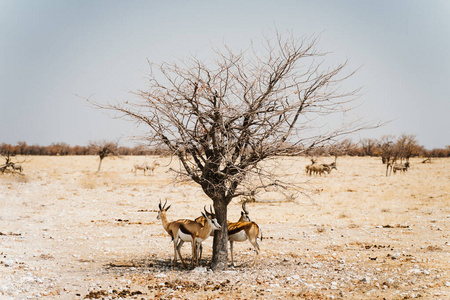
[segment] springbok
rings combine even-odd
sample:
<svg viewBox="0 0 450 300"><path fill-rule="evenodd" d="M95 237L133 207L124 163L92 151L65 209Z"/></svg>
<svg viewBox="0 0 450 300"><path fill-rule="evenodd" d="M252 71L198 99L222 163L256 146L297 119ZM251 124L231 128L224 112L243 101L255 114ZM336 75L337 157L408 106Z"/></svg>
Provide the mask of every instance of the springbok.
<svg viewBox="0 0 450 300"><path fill-rule="evenodd" d="M159 166L160 166L160 165L159 161L155 160L149 167L147 164L147 170L149 170L153 176L153 174L155 169Z"/></svg>
<svg viewBox="0 0 450 300"><path fill-rule="evenodd" d="M136 176L137 170L142 170L144 173L145 176L146 171L150 171L152 175L157 166L158 166L161 164L157 161L155 161L151 164L153 165L147 165L149 164L145 163L141 165L135 164L132 170L135 174Z"/></svg>
<svg viewBox="0 0 450 300"><path fill-rule="evenodd" d="M252 244L256 252L256 255L253 263L253 267L256 264L257 256L259 253L260 248L257 242L258 237L262 241L262 233L258 225L249 218L249 213L246 209L245 205L246 201L242 205L241 217L237 222L233 223L228 223L228 239L230 242L230 246L232 266L235 266L234 260L233 249L233 242L242 242L248 240Z"/></svg>
<svg viewBox="0 0 450 300"><path fill-rule="evenodd" d="M148 166L146 164L142 165L135 164L133 167L132 171L133 171L136 177L137 171L137 170L141 170L144 172L144 176L146 171L147 171Z"/></svg>
<svg viewBox="0 0 450 300"><path fill-rule="evenodd" d="M228 234L228 239L230 242L230 248L231 254L232 266L235 266L234 262L233 247L233 242L242 242L248 239L253 246L258 256L260 250L259 246L257 242L257 238L262 239L262 233L257 224L250 219L249 214L246 208L246 200L242 205L241 216L237 222L231 222L227 220ZM204 217L201 216L194 220L202 225L205 222ZM202 252L202 247L200 247L200 253L199 257L201 258ZM255 265L257 256L256 256L253 265ZM210 235L214 235L213 231Z"/></svg>
<svg viewBox="0 0 450 300"><path fill-rule="evenodd" d="M323 171L320 171L323 173L328 172L326 173L330 174L332 170L333 169L337 170L336 163L337 162L333 162L329 164L321 164L319 165L323 167ZM320 174L321 176L321 173Z"/></svg>
<svg viewBox="0 0 450 300"><path fill-rule="evenodd" d="M394 164L393 167L393 171L395 175L396 171L402 171L403 173L407 171L410 166L410 163L408 162L403 163L405 164Z"/></svg>
<svg viewBox="0 0 450 300"><path fill-rule="evenodd" d="M192 242L192 253L191 268L195 267L194 266L194 258L196 266L199 266L199 258L197 249L202 248L202 242L208 238L214 230L218 230L222 228L218 223L214 213L207 211L205 207L202 213L202 217L207 221L203 224L194 221L190 222L181 223L177 232L176 239L180 241L180 248L182 244L181 242Z"/></svg>
<svg viewBox="0 0 450 300"><path fill-rule="evenodd" d="M13 164L11 165L13 170L15 171L19 171L19 173L22 173L23 169L24 168L20 165L16 164Z"/></svg>
<svg viewBox="0 0 450 300"><path fill-rule="evenodd" d="M161 219L163 227L170 236L171 236L174 248L174 259L172 264L175 268L177 264L177 254L178 254L184 267L186 266L181 254L180 250L185 241L192 242L194 241L192 250L193 254L191 262L192 267L194 263L194 259L196 260L198 265L197 251L196 250L199 243L201 248L201 242L207 238L212 230L220 229L220 226L217 222L213 213L208 213L205 208L206 215L202 213L202 215L205 219L210 220L211 225L206 224L202 225L192 220L186 219L180 219L172 222L168 222L167 217L167 210L172 206L170 205L166 207L167 201L162 205L161 200L159 204L159 211L157 216L157 220ZM186 237L188 234L192 236L193 233L193 238ZM206 227L204 226L210 226L210 228ZM207 233L205 238L205 232Z"/></svg>
<svg viewBox="0 0 450 300"><path fill-rule="evenodd" d="M331 163L329 164L322 164L314 165L314 164L310 166L310 175L314 174L315 175L320 175L325 174L325 172L329 174L333 168L337 170L335 161Z"/></svg>
<svg viewBox="0 0 450 300"><path fill-rule="evenodd" d="M311 162L311 164L306 166L305 169L305 171L307 175L311 175L312 173L312 168L316 162L316 160L315 159L311 159L312 164Z"/></svg>
<svg viewBox="0 0 450 300"><path fill-rule="evenodd" d="M177 253L178 253L182 262L185 268L185 264L180 252L180 250L182 245L177 245L178 241L175 237L181 223L184 222L188 222L191 220L185 219L181 219L176 221L168 222L167 217L167 212L171 206L172 205L170 205L166 207L167 201L167 199L163 206L160 199L159 207L159 211L157 217L158 220L161 220L163 228L165 229L167 233L171 236L173 244L174 244L174 259L172 265L175 267L177 264Z"/></svg>

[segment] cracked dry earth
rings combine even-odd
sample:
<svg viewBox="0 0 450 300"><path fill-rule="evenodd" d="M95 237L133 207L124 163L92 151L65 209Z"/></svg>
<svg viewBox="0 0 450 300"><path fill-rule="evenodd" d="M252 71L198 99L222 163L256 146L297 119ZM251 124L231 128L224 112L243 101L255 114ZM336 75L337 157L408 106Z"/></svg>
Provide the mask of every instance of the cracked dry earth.
<svg viewBox="0 0 450 300"><path fill-rule="evenodd" d="M104 160L101 173L96 173L98 158L91 156L78 157L26 157L24 175L0 174L0 299L306 299L450 299L450 238L450 159L436 159L430 164L421 164L421 159L412 159L409 172L387 177L379 158L338 157L338 170L325 177L307 177L303 169L310 161L306 158L286 158L268 162L268 167L274 167L289 180L303 183L310 198L303 196L287 203L281 195L269 192L258 195L257 202L248 204L251 217L260 225L264 236L256 266L252 266L255 253L248 242L235 244L236 267L223 272L213 272L207 267L211 256L211 238L204 242L204 253L200 268L170 268L173 248L169 238L156 218L159 199L167 199L172 206L168 213L169 220L197 217L205 204L211 204L195 184L187 182L173 184L174 175L168 169L180 167L175 159L135 156ZM152 175L135 174L129 171L135 163L151 162L157 158L162 164ZM229 205L229 220L238 220L241 205L237 200ZM190 257L190 245L185 244L181 252L188 261ZM330 162L333 158L322 158L321 162Z"/></svg>

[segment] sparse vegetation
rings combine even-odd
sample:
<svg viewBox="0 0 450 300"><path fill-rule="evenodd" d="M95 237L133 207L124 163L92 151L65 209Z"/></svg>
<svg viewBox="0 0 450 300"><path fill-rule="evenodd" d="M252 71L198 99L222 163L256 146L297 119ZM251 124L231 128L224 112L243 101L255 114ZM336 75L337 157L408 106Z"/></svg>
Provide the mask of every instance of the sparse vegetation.
<svg viewBox="0 0 450 300"><path fill-rule="evenodd" d="M236 267L225 272L212 272L208 270L212 255L210 239L203 243L202 267L192 270L169 267L173 255L170 239L156 218L159 199L167 198L172 205L171 220L186 217L194 219L202 209L207 199L194 184L186 182L175 186L167 169L177 167L177 159L157 157L162 163L153 176L135 176L129 171L131 165L145 161L143 156L129 156L108 162L108 172L96 173L92 166L98 156L36 156L26 163L27 181L22 180L23 176L0 176L0 220L2 248L0 262L0 297L13 298L86 298L157 298L222 299L275 298L288 299L302 296L311 299L378 299L398 299L419 297L423 299L450 298L448 276L450 269L448 258L449 246L446 242L449 229L450 188L447 183L450 170L450 160L446 158L435 159L432 164L421 164L422 158L410 158L414 167L404 176L383 177L384 167L377 158L339 157L339 176L307 177L303 167L311 162L305 157L277 157L280 172L287 173L290 179L307 179L315 205L306 197L293 202L275 202L280 199L272 193L258 193L256 202L247 203L252 216L264 233L257 264L252 266L255 254L250 243L235 243L234 248L238 262ZM241 202L230 203L229 220L238 220L241 210ZM190 247L184 247L182 254L189 257Z"/></svg>
<svg viewBox="0 0 450 300"><path fill-rule="evenodd" d="M77 145L73 146L63 143L54 144L47 146L33 145L29 145L25 142L19 142L15 145L4 143L0 144L0 153L7 153L8 150L12 155L95 155L95 148L90 145L86 146L81 146ZM349 139L345 140L345 148L340 147L339 155L356 156L361 156L382 157L383 151L383 144L384 138L378 139L362 139L358 142L353 142ZM450 157L450 145L443 148L426 149L426 148L417 144L417 140L415 139L413 150L409 154L405 154L404 158L409 157L423 157L425 162L431 162L431 158ZM161 147L152 147L140 145L133 147L118 146L117 153L122 156L131 155L147 155L170 156L171 152L167 148ZM336 145L319 147L314 150L305 151L307 153L298 155L321 156L334 156L336 149ZM301 153L300 149L293 151L293 153ZM392 143L396 143L395 137L392 137Z"/></svg>
<svg viewBox="0 0 450 300"><path fill-rule="evenodd" d="M0 143L0 152L5 154L9 152L12 155L19 155L23 156L30 155L60 156L73 155L97 155L97 147L94 142L86 146L77 145L73 146L65 143L55 143L47 146L33 145L29 145L25 142L19 142L15 145L4 143ZM140 145L133 147L128 147L117 145L116 153L121 156L130 155L150 155L167 156L171 154L165 147L151 147Z"/></svg>

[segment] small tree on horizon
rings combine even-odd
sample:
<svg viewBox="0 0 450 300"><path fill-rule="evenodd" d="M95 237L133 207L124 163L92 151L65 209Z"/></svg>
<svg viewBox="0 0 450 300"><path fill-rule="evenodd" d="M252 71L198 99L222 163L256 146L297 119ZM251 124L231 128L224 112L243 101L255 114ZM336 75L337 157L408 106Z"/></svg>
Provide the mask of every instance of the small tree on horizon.
<svg viewBox="0 0 450 300"><path fill-rule="evenodd" d="M291 35L287 37L277 34L273 40L264 40L264 55L252 49L242 52L235 52L228 48L224 50L215 50L212 59L205 61L192 57L178 62L157 64L149 62L151 70L146 89L136 92L137 99L115 104L103 105L86 99L97 108L112 110L122 117L146 126L149 130L146 138L153 145L165 145L181 162L180 172L198 184L213 203L215 212L222 229L215 232L213 247L212 270L223 270L227 268L228 253L227 206L236 197L254 194L256 189L287 185L276 178L270 170L264 170L260 163L268 159L285 155L298 155L321 145L335 141L339 137L367 128L374 128L356 121L343 122L336 126L329 125L331 115L338 113L344 115L349 109L348 104L355 99L358 89L347 92L341 91L341 83L351 76L353 72L346 73L347 61L332 67L324 67L323 54L316 49L317 37L298 39ZM250 190L241 184L251 175L258 175L259 185Z"/></svg>
<svg viewBox="0 0 450 300"><path fill-rule="evenodd" d="M411 134L407 134L403 133L397 140L396 145L401 161L402 164L404 158L408 163L410 158L410 157L418 155L419 153L423 151L423 147L420 146L416 138L416 135Z"/></svg>
<svg viewBox="0 0 450 300"><path fill-rule="evenodd" d="M102 141L98 141L96 142L90 142L88 146L94 153L95 154L99 156L99 163L98 167L97 172L100 172L103 159L109 156L112 156L117 155L118 146L117 142Z"/></svg>
<svg viewBox="0 0 450 300"><path fill-rule="evenodd" d="M374 156L376 152L377 144L377 140L372 138L365 138L360 140L361 149L362 155L367 156Z"/></svg>

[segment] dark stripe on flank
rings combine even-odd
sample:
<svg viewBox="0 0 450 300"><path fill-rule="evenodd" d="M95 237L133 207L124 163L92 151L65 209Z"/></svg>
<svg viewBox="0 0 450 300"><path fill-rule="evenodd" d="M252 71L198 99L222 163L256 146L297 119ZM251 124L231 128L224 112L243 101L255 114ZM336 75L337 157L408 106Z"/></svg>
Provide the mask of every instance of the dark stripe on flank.
<svg viewBox="0 0 450 300"><path fill-rule="evenodd" d="M180 230L185 234L190 235L191 233L185 228L183 224L180 225Z"/></svg>
<svg viewBox="0 0 450 300"><path fill-rule="evenodd" d="M235 228L234 228L228 232L228 235L232 235L237 233L245 229L242 227L237 227Z"/></svg>

